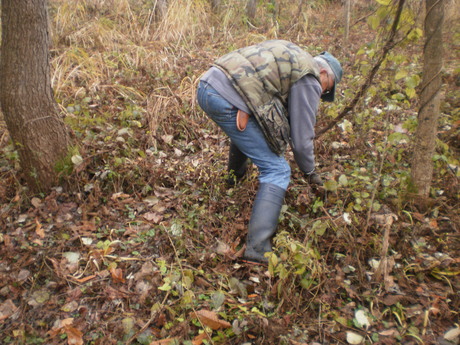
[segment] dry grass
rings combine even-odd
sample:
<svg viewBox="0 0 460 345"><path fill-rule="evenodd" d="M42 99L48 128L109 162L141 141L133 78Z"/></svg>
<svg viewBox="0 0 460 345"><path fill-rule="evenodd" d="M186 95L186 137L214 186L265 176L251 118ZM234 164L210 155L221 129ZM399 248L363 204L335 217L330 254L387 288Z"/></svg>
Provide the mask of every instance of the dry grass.
<svg viewBox="0 0 460 345"><path fill-rule="evenodd" d="M180 61L184 56L191 57L197 49L197 44L203 37L208 38L212 30L209 25L209 19L206 1L194 1L182 2L178 0L170 2L169 8L162 20L154 16L156 2L119 0L105 1L89 1L83 0L72 2L58 0L50 2L53 9L52 24L54 56L52 63L53 68L52 83L55 93L61 97L71 97L83 87L89 92L97 92L100 88L113 86L114 90L125 90L113 82L134 78L141 70L152 76L161 76L169 71L173 71L181 65ZM147 91L133 90L134 94L145 95Z"/></svg>
<svg viewBox="0 0 460 345"><path fill-rule="evenodd" d="M91 235L109 236L102 232L128 223L127 232L110 231L110 238L135 239L137 229L131 217L137 212L140 225L145 221L141 212L148 210L134 200L152 194L161 195L163 224L183 224L189 234L176 243L190 266L210 268L220 275L213 286L220 290L228 272L239 275L225 258L217 260L209 247L216 237L236 248L240 245L250 214L250 202L255 194L256 179L255 168L238 192L228 191L223 185L222 178L226 171L227 138L204 115L196 104L196 87L200 76L217 56L235 48L272 38L291 39L316 51L331 49L340 52L347 70L341 85L345 99L356 89L362 75L354 64L355 54L363 44L371 42L375 34L361 21L352 28L354 38L345 46L342 40L342 5L340 1L317 0L299 5L299 0L279 0L282 5L276 16L264 1L260 3L255 21L247 24L241 0L227 0L219 13L212 14L208 0L169 0L169 8L162 18L157 12L158 0L50 0L51 12L53 87L63 111L71 104L85 106L86 113L68 114L80 141L85 165L75 174L79 184L89 189L86 204L82 206L85 218L91 213L104 225ZM365 258L374 254L386 260L386 246L379 252L380 238L369 239L361 232L362 216L358 211L351 226L335 218L355 192L369 193L359 178L371 172L379 147L368 149L384 136L378 118L371 121L369 135L366 126L357 124L355 133L335 133L318 144L318 155L327 167L322 172L337 179L343 174L350 177L350 187L328 195L328 199L318 212L309 210L315 197L301 180L294 183L287 197L288 215L280 223L287 231L278 242L280 250L307 265L318 285L310 289L300 289L296 267L284 263L292 278L272 286L278 279L262 277L269 300L280 291L284 291L275 312L288 323L286 332L309 323L318 307L318 325L309 326L309 330L323 332L325 340L330 329L340 327L335 316L351 318L352 304L374 307L380 313L383 306L374 296L373 286L351 272L346 276L341 267L354 267L364 273ZM120 334L112 330L127 314L116 314L120 309L109 301L103 307L108 316L117 308L110 322L98 320L87 327L93 331L104 329L114 339ZM126 254L135 248L146 257L162 246L161 237L168 232L161 221L162 228L142 248L126 246ZM91 294L90 308L101 307L108 285L103 280L83 294L85 299ZM338 154L329 148L332 139L350 144L343 153L351 157L341 167ZM384 241L398 252L407 247L404 241L398 241L403 231L412 232L405 223L396 234L387 233L396 243ZM148 302L139 301L138 327L151 316ZM357 0L355 9L363 18L373 11L369 0ZM332 229L319 236L310 224L317 220L325 221ZM137 272L135 261L116 262L126 272ZM9 140L0 115L0 148ZM40 222L54 226L50 213L30 207L30 210L47 216ZM3 192L0 185L0 198L11 200L16 192L13 187ZM63 238L59 243L67 243L50 255L69 249L74 243ZM323 257L318 257L307 244L314 239ZM268 327L259 332L265 336L269 330L276 340L282 333ZM171 311L182 310L176 299L171 299ZM399 165L395 165L387 176L396 178ZM42 316L49 308L27 308L32 314L39 309ZM13 182L15 169L10 169L5 176ZM359 290L347 289L349 277ZM384 92L392 90L383 81L379 85ZM230 319L240 313L232 308L228 311ZM430 306L428 296L419 296L425 305ZM30 229L35 228L38 221L34 214ZM190 243L198 243L193 251L186 250ZM40 320L40 331L46 334L45 324ZM235 336L239 344L250 339ZM19 217L20 205L11 208ZM127 200L116 199L117 195L130 196ZM351 250L348 243L356 243L356 250ZM166 249L161 255L172 258ZM209 302L199 300L200 308ZM460 0L450 0L448 7ZM83 202L79 192L77 204ZM125 305L134 305L135 298ZM336 333L330 339L342 337ZM34 246L41 254L42 247ZM32 239L34 231L28 231ZM64 296L64 288L58 292Z"/></svg>

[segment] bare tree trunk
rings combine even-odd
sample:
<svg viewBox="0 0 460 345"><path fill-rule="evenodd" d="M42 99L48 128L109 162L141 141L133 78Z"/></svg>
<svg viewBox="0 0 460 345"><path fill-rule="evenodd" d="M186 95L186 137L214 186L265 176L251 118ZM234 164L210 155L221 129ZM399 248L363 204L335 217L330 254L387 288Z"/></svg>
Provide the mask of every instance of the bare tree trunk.
<svg viewBox="0 0 460 345"><path fill-rule="evenodd" d="M35 191L46 191L57 182L56 164L66 155L69 137L64 123L59 117L58 109L54 99L50 81L48 15L46 0L1 0L2 44L0 64L0 103L10 135L19 154L20 162L24 177L29 187Z"/></svg>
<svg viewBox="0 0 460 345"><path fill-rule="evenodd" d="M426 0L424 63L422 85L420 95L420 102L421 104L418 115L418 125L415 137L415 142L411 168L412 181L419 195L428 197L433 173L433 163L432 159L435 149L435 144L437 133L438 119L440 111L441 70L443 63L443 52L442 33L444 17L444 0Z"/></svg>
<svg viewBox="0 0 460 345"><path fill-rule="evenodd" d="M213 13L218 13L220 11L221 5L221 0L210 0L211 4L211 8Z"/></svg>
<svg viewBox="0 0 460 345"><path fill-rule="evenodd" d="M351 11L351 0L345 0L345 9L344 13L345 19L345 42L348 42L349 38L350 21Z"/></svg>
<svg viewBox="0 0 460 345"><path fill-rule="evenodd" d="M249 0L247 1L246 10L246 14L249 20L254 20L256 14L257 4L257 0Z"/></svg>
<svg viewBox="0 0 460 345"><path fill-rule="evenodd" d="M157 21L161 21L165 16L168 10L168 0L156 0L155 3L154 12L155 10L155 18Z"/></svg>

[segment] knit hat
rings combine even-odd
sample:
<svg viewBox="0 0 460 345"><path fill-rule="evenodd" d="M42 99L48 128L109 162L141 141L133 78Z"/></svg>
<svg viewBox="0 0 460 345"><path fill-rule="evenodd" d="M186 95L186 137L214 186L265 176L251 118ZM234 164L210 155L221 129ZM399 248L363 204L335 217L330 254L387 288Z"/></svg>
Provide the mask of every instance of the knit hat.
<svg viewBox="0 0 460 345"><path fill-rule="evenodd" d="M340 81L342 78L343 71L339 61L331 54L326 51L321 53L320 54L319 56L325 60L331 68L334 74L335 78L334 84L332 89L330 93L324 95L323 100L326 101L330 102L334 101L335 97L335 92L336 86Z"/></svg>

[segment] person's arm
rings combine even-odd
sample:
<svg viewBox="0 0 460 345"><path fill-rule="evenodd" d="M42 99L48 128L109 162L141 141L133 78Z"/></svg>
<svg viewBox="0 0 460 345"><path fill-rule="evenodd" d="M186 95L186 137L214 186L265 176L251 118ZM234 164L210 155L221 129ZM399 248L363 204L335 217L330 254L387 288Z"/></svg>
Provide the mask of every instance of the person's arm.
<svg viewBox="0 0 460 345"><path fill-rule="evenodd" d="M291 134L291 145L296 162L303 173L311 177L315 170L314 140L315 134L316 115L317 113L322 90L319 81L313 76L307 75L295 83L291 88L288 101L288 107L290 120Z"/></svg>

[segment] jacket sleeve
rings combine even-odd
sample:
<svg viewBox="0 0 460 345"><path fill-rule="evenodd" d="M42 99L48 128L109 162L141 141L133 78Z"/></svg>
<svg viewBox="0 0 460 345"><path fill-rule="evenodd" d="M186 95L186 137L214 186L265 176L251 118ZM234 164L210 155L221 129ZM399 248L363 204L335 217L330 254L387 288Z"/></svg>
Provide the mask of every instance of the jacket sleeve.
<svg viewBox="0 0 460 345"><path fill-rule="evenodd" d="M319 82L315 77L308 75L299 80L291 87L288 100L288 106L291 134L291 145L296 162L302 172L307 173L313 172L315 168L314 143L315 133L316 116L318 109L321 93L321 87Z"/></svg>

